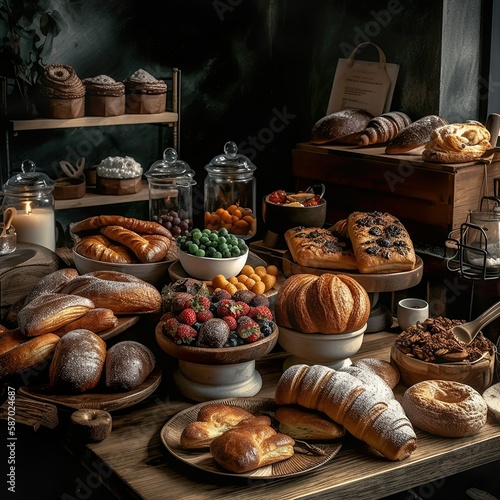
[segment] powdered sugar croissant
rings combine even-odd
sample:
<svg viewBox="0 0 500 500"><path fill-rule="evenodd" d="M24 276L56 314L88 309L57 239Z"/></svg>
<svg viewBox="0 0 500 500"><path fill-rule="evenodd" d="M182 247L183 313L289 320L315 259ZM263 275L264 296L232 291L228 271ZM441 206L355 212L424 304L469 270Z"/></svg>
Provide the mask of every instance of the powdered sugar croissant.
<svg viewBox="0 0 500 500"><path fill-rule="evenodd" d="M361 134L358 141L358 146L365 146L373 144L384 143L391 140L397 136L399 132L412 123L412 121L409 116L402 112L395 111L383 114L370 120L365 129Z"/></svg>

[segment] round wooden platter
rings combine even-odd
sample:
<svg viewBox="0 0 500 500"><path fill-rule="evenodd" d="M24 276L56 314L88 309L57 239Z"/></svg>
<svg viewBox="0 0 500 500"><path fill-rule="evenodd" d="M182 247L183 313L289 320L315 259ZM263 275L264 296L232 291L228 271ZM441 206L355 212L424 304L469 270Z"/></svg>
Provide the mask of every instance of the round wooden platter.
<svg viewBox="0 0 500 500"><path fill-rule="evenodd" d="M62 408L71 409L99 409L109 411L113 411L129 407L137 404L145 399L155 391L161 382L162 374L161 368L157 366L144 382L136 388L130 391L124 392L111 392L99 387L93 390L80 394L57 394L51 391L47 384L36 386L20 386L19 393L23 395L46 403L50 403Z"/></svg>
<svg viewBox="0 0 500 500"><path fill-rule="evenodd" d="M326 273L339 274L350 276L363 286L367 292L389 292L407 289L417 285L421 281L423 274L423 260L418 256L416 256L416 262L414 268L408 271L393 273L381 274L366 274L350 271L331 269L314 268L300 265L294 262L290 252L286 251L283 257L283 271L286 276L303 273L319 275Z"/></svg>
<svg viewBox="0 0 500 500"><path fill-rule="evenodd" d="M297 441L294 450L294 455L288 459L251 471L239 474L226 471L215 462L208 448L195 450L181 448L180 436L184 428L190 423L195 421L199 411L204 405L217 403L241 407L255 415L268 415L272 417L278 405L270 398L227 398L229 399L212 400L192 406L178 413L167 422L160 431L160 436L163 444L170 453L187 465L215 474L240 478L267 479L287 478L303 474L311 471L333 459L341 449L341 443L337 441L314 443L308 443Z"/></svg>
<svg viewBox="0 0 500 500"><path fill-rule="evenodd" d="M179 260L175 260L169 268L169 274L172 281L188 278L190 277L184 269L181 264ZM262 266L267 267L268 265L265 261L256 255L251 252L249 252L246 264L247 264L253 267ZM269 297L276 295L279 287L284 281L285 277L281 274L277 278L277 282L276 286L272 289L263 294ZM212 281L206 281L207 285L210 286Z"/></svg>

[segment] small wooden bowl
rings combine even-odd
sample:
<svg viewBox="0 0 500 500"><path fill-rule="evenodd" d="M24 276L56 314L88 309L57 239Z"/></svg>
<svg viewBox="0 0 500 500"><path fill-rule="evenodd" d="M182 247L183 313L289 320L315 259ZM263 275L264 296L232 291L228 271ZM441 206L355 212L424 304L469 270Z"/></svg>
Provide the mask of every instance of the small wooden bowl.
<svg viewBox="0 0 500 500"><path fill-rule="evenodd" d="M180 360L195 363L207 365L226 365L244 363L258 359L264 356L270 352L276 344L278 339L278 327L268 336L256 342L240 346L223 348L206 348L183 345L179 345L163 334L161 321L156 327L155 332L157 343L161 349L171 356Z"/></svg>
<svg viewBox="0 0 500 500"><path fill-rule="evenodd" d="M53 190L53 195L56 200L76 199L81 198L85 195L86 191L86 183L85 178L77 178L63 177L65 178L60 178L55 181L55 186Z"/></svg>
<svg viewBox="0 0 500 500"><path fill-rule="evenodd" d="M393 343L391 351L391 359L400 372L401 382L408 387L425 380L444 380L460 382L469 385L481 393L492 384L494 377L494 369L495 365L496 349L493 343L491 343L493 354L472 363L458 362L460 363L441 363L427 362L407 356Z"/></svg>

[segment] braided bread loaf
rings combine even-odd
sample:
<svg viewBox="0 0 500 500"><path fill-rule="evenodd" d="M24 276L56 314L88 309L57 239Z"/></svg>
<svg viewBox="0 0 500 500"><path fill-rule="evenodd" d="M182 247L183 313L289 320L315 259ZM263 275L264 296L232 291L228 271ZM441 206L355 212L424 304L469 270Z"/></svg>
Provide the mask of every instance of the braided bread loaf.
<svg viewBox="0 0 500 500"><path fill-rule="evenodd" d="M395 398L386 398L378 391L348 372L335 370L321 365L312 365L298 364L290 367L282 375L276 387L275 399L278 404L295 404L324 413L337 423L344 426L347 431L376 450L389 460L401 460L410 456L417 446L415 432L400 403Z"/></svg>
<svg viewBox="0 0 500 500"><path fill-rule="evenodd" d="M398 133L413 122L405 113L395 111L383 114L370 120L365 129L361 134L358 141L358 146L364 146L388 142L396 137Z"/></svg>

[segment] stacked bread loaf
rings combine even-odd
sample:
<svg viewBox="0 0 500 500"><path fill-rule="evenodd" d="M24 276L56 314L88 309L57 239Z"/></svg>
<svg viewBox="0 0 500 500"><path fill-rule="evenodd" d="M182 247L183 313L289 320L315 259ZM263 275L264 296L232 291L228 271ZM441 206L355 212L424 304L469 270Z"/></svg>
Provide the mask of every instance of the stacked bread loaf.
<svg viewBox="0 0 500 500"><path fill-rule="evenodd" d="M337 371L321 365L311 366L300 364L288 368L281 377L276 388L275 399L278 404L293 404L322 412L342 426L355 437L361 440L390 460L401 460L410 456L417 446L416 437L413 427L397 399L386 397L383 393L354 375L345 371Z"/></svg>

